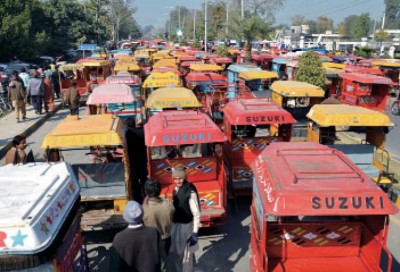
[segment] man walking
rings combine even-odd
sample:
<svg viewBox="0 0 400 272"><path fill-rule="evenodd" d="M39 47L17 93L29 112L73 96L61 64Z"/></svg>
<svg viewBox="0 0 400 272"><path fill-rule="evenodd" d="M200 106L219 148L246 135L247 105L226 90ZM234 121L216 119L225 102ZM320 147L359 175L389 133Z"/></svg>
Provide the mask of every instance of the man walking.
<svg viewBox="0 0 400 272"><path fill-rule="evenodd" d="M189 272L193 271L193 255L192 253L198 249L198 240L197 235L200 225L200 207L198 194L195 186L187 181L187 175L182 166L172 171L172 176L175 187L173 193L173 203L175 210L173 217L173 223L171 227L171 236L172 240L171 249L174 267L173 271L182 272Z"/></svg>
<svg viewBox="0 0 400 272"><path fill-rule="evenodd" d="M12 78L9 84L9 88L8 97L11 102L16 114L17 123L21 122L20 121L20 112L21 114L21 120L23 120L27 119L26 116L26 104L25 106L26 93L23 86L17 79L15 75L12 75Z"/></svg>
<svg viewBox="0 0 400 272"><path fill-rule="evenodd" d="M39 73L37 71L33 71L32 73L32 77L29 81L29 82L27 90L28 96L32 97L31 98L31 102L36 114L42 114L42 103L44 92L44 86L42 81L39 77Z"/></svg>
<svg viewBox="0 0 400 272"><path fill-rule="evenodd" d="M155 227L159 232L161 236L161 240L167 256L170 250L171 242L170 226L171 226L174 210L173 204L167 201L160 198L161 186L159 182L155 180L147 180L144 186L144 189L146 196L143 203L144 214L143 221L145 225L151 227Z"/></svg>
<svg viewBox="0 0 400 272"><path fill-rule="evenodd" d="M79 110L80 100L81 96L80 96L79 92L76 87L77 87L77 83L75 80L71 80L71 85L68 89L64 96L64 103L69 106L71 115L79 115Z"/></svg>
<svg viewBox="0 0 400 272"><path fill-rule="evenodd" d="M123 216L124 220L129 224L127 228L117 234L114 238L110 251L110 264L109 271L117 272L119 271L128 272L132 271L139 272L151 272L166 271L166 265L165 254L160 241L160 236L157 230L151 227L147 227L142 224L143 210L141 205L135 201L129 201L124 209Z"/></svg>

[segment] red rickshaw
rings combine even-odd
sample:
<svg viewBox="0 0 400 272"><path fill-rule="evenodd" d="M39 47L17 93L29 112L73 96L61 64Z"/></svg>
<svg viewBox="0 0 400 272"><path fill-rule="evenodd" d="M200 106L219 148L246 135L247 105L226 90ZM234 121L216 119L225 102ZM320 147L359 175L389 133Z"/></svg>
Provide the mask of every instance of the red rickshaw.
<svg viewBox="0 0 400 272"><path fill-rule="evenodd" d="M292 143L273 143L262 152L252 165L254 175L253 190L253 198L251 208L251 246L250 271L292 271L323 272L383 271L380 266L382 255L387 255L386 262L387 271L391 271L392 257L386 246L388 235L389 215L399 211L381 189L345 155L340 151L315 143Z"/></svg>
<svg viewBox="0 0 400 272"><path fill-rule="evenodd" d="M393 84L392 80L389 78L374 75L357 73L341 73L340 76L343 80L341 90L337 98L343 103L351 105L356 105L375 110L384 111L386 104L387 98L389 94Z"/></svg>
<svg viewBox="0 0 400 272"><path fill-rule="evenodd" d="M229 170L228 181L229 190L232 196L241 195L251 195L252 182L253 174L250 168L251 163L262 151L267 146L272 142L290 141L292 124L297 122L289 112L283 109L269 99L240 99L235 101L230 101L223 110L224 114L223 118L224 122L223 128L227 139L225 146L225 160Z"/></svg>
<svg viewBox="0 0 400 272"><path fill-rule="evenodd" d="M180 111L172 110L162 112L150 117L148 122L144 126L148 160L148 172L150 178L158 180L162 186L161 196L171 200L174 187L171 174L172 168L182 167L186 170L188 177L188 181L193 183L197 188L199 195L201 207L201 222L203 227L210 227L224 224L226 221L226 177L224 165L222 144L226 141L226 137L206 114L191 110L187 111Z"/></svg>

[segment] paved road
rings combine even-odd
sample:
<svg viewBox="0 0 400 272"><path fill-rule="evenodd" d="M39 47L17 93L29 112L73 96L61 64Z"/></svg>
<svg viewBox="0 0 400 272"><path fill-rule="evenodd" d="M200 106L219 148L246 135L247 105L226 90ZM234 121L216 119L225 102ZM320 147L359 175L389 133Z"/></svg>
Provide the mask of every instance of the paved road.
<svg viewBox="0 0 400 272"><path fill-rule="evenodd" d="M249 246L250 234L249 227L250 221L249 204L249 200L240 199L237 213L233 213L228 208L228 223L224 226L218 228L207 230L202 230L200 234L200 250L196 255L197 262L196 267L197 271L236 271L240 272L249 270L248 265L250 253ZM108 249L115 233L105 232L92 232L84 234L87 238L90 267L91 271L96 271L103 272L108 271ZM38 130L28 137L29 148L33 148L34 154L38 161L42 161L42 152L40 148L41 143L46 134L61 120L68 114L68 110L62 109L54 116L43 124ZM400 215L391 218L388 246L394 258L394 265L392 271L400 271ZM3 164L4 160L0 163Z"/></svg>

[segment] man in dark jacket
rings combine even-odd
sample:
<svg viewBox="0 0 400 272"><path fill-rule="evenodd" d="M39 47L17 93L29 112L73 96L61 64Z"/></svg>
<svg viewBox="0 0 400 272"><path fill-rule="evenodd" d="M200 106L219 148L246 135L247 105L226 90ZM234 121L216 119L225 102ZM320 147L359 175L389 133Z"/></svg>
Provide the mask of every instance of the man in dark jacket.
<svg viewBox="0 0 400 272"><path fill-rule="evenodd" d="M17 123L21 122L20 121L20 113L22 114L21 119L23 120L27 119L26 116L26 104L25 106L26 93L22 84L18 81L16 76L12 74L12 79L9 85L8 99L12 102L12 106L14 107L16 114Z"/></svg>
<svg viewBox="0 0 400 272"><path fill-rule="evenodd" d="M68 89L64 96L64 103L69 106L71 114L72 115L79 115L79 109L80 99L81 97L77 88L77 84L75 80L71 80L71 85Z"/></svg>
<svg viewBox="0 0 400 272"><path fill-rule="evenodd" d="M198 231L201 226L200 219L200 210L199 197L195 186L187 181L187 175L185 171L181 166L172 171L172 178L175 185L173 193L173 203L175 210L173 217L173 223L171 227L171 238L172 238L170 254L173 261L173 271L180 272L193 272L193 253L198 250L198 240L197 235Z"/></svg>
<svg viewBox="0 0 400 272"><path fill-rule="evenodd" d="M109 271L118 272L118 271L125 272L151 272L166 271L166 266L165 253L161 243L160 235L156 229L152 227L147 227L142 224L143 212L142 206L137 201L129 201L126 206L123 215L124 220L129 224L127 228L117 234L114 238L110 252L110 264Z"/></svg>

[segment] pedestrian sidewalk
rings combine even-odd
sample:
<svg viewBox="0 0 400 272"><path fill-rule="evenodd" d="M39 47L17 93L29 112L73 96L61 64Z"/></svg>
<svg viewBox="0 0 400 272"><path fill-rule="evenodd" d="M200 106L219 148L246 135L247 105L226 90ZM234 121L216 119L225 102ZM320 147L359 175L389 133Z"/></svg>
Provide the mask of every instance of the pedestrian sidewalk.
<svg viewBox="0 0 400 272"><path fill-rule="evenodd" d="M55 99L55 107L53 112L45 113L41 115L37 115L34 110L32 106L27 104L27 119L21 122L17 123L14 110L0 117L0 160L4 157L7 152L12 146L12 142L13 138L17 135L24 135L26 138L30 135L38 128L48 119L52 116L61 108L63 104L61 99Z"/></svg>

